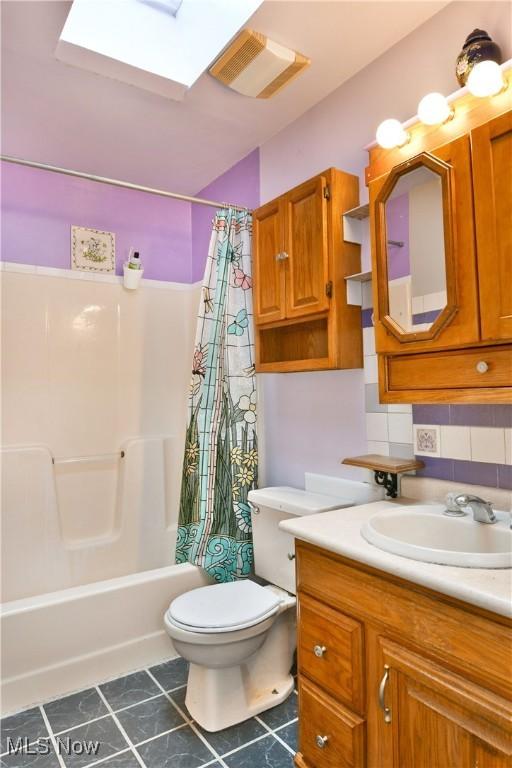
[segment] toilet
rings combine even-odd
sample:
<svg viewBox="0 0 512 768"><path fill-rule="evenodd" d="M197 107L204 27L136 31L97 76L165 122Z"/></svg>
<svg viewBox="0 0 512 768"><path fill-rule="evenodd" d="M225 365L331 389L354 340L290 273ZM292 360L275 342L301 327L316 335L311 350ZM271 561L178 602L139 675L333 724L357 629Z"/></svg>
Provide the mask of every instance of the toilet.
<svg viewBox="0 0 512 768"><path fill-rule="evenodd" d="M353 505L354 500L286 487L273 487L251 491L248 497L252 510L255 575L269 583L263 586L251 580L210 585L189 591L174 599L164 617L165 626L177 652L190 663L185 703L192 717L207 731L218 731L243 721L284 701L293 690L294 682L291 673L296 642L294 539L279 529L279 522L297 515L307 515Z"/></svg>

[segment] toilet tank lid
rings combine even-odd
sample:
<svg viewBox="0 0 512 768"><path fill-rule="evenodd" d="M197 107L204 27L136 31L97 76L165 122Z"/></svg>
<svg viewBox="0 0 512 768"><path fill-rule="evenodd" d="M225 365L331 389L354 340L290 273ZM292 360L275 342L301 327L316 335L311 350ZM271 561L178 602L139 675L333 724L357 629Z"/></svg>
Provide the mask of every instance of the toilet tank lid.
<svg viewBox="0 0 512 768"><path fill-rule="evenodd" d="M291 487L281 486L283 487L270 487L249 491L248 500L256 506L264 506L298 516L307 515L340 508L352 506L355 502L351 499L331 496L298 489Z"/></svg>

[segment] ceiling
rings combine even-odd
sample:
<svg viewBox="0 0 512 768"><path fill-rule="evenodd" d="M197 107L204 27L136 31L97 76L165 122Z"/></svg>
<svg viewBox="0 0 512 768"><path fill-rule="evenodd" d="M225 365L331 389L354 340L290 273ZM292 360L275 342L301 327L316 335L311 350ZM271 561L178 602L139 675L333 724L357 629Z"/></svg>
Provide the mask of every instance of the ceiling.
<svg viewBox="0 0 512 768"><path fill-rule="evenodd" d="M446 0L437 2L310 0L266 0L247 25L312 58L311 67L271 100L248 99L229 90L206 74L200 77L180 103L126 84L58 62L53 54L70 6L70 2L38 0L32 1L2 0L2 153L193 195L246 154L286 126L447 4Z"/></svg>

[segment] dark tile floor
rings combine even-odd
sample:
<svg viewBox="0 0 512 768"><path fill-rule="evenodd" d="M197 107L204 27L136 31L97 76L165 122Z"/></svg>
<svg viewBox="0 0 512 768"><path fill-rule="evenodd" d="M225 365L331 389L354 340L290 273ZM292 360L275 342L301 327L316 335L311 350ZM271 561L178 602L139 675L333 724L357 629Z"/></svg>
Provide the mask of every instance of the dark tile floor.
<svg viewBox="0 0 512 768"><path fill-rule="evenodd" d="M88 768L95 765L104 768L244 768L292 768L297 745L297 697L295 692L282 704L234 727L215 733L207 733L192 720L184 704L188 665L181 659L174 660L131 674L5 718L1 721L0 768ZM8 746L20 739L24 748L18 753L13 753Z"/></svg>

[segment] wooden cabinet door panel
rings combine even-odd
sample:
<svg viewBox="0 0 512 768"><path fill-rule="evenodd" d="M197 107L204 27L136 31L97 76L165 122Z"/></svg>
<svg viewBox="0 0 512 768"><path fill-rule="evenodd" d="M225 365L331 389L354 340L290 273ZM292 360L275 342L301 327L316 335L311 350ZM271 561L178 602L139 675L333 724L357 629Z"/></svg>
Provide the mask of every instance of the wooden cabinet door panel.
<svg viewBox="0 0 512 768"><path fill-rule="evenodd" d="M390 709L390 722L380 728L390 728L393 754L392 765L397 768L512 768L512 703L493 693L472 683L426 658L384 638L379 638L377 653L381 660L383 672L388 667L389 675L388 684L382 688L382 703ZM376 696L380 681L374 680Z"/></svg>
<svg viewBox="0 0 512 768"><path fill-rule="evenodd" d="M327 221L327 200L325 196L326 180L324 176L319 176L308 181L289 192L284 198L285 212L284 218L285 226L285 251L288 255L286 262L287 277L286 294L286 317L293 318L321 312L329 308L329 299L326 288L329 278L329 261Z"/></svg>
<svg viewBox="0 0 512 768"><path fill-rule="evenodd" d="M480 306L482 337L486 339L512 339L512 110L475 129L471 134L477 250L479 274Z"/></svg>
<svg viewBox="0 0 512 768"><path fill-rule="evenodd" d="M277 257L283 252L282 203L279 199L266 204L253 212L254 291L255 319L256 324L270 323L284 319L285 315L285 273L284 262Z"/></svg>
<svg viewBox="0 0 512 768"><path fill-rule="evenodd" d="M475 248L470 145L469 136L464 136L432 151L433 155L451 166L451 177L450 181L453 255L452 263L453 283L451 289L454 300L455 312L442 327L434 339L416 341L397 338L387 330L379 315L379 308L383 303L379 296L387 284L387 272L384 255L377 246L376 209L376 199L387 177L380 177L370 184L370 196L373 269L376 276L373 282L376 349L378 353L425 351L446 348L480 341L479 323L477 273Z"/></svg>

